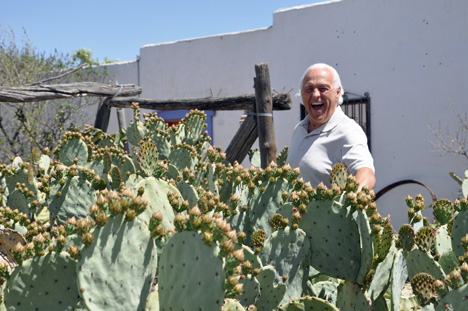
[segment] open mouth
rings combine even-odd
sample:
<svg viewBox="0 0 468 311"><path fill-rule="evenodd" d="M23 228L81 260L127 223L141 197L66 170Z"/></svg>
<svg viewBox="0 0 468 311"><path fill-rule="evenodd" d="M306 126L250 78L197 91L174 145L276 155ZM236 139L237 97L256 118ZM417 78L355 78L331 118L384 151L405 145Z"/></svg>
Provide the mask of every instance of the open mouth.
<svg viewBox="0 0 468 311"><path fill-rule="evenodd" d="M322 108L324 105L323 103L312 103L311 105L313 109L317 110Z"/></svg>

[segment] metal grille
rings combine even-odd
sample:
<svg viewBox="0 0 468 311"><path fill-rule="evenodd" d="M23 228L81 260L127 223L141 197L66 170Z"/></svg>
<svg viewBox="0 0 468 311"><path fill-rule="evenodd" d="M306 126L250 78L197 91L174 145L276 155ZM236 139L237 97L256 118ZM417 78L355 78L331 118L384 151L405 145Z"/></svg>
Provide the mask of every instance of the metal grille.
<svg viewBox="0 0 468 311"><path fill-rule="evenodd" d="M366 92L364 95L361 95L349 92L345 92L343 96L344 100L342 106L341 104L342 109L347 116L353 119L362 127L364 131L367 136L369 150L371 150L371 133L370 102L370 98L369 93ZM301 105L301 120L305 117L307 113L303 105Z"/></svg>

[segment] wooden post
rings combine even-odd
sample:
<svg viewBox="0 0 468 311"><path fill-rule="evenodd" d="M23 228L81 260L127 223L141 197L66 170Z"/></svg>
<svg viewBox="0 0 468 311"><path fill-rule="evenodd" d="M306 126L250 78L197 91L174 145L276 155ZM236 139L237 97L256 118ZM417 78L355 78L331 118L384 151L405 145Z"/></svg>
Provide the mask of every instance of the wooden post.
<svg viewBox="0 0 468 311"><path fill-rule="evenodd" d="M104 132L106 132L108 127L110 116L111 111L107 103L110 99L106 98L103 102L99 104L97 113L94 126L95 128L100 129Z"/></svg>
<svg viewBox="0 0 468 311"><path fill-rule="evenodd" d="M261 157L261 167L265 168L272 162L276 162L276 142L274 130L272 97L270 80L268 64L264 63L255 65L256 76L255 81L256 114L257 118L257 123L259 142L259 146Z"/></svg>
<svg viewBox="0 0 468 311"><path fill-rule="evenodd" d="M238 163L242 163L258 136L257 123L256 117L252 115L248 115L242 123L226 150L226 160L233 164L236 160Z"/></svg>
<svg viewBox="0 0 468 311"><path fill-rule="evenodd" d="M121 130L124 128L126 128L126 121L125 114L122 108L116 108L117 118L118 120L119 130ZM128 141L126 141L124 145L124 150L127 152L129 152L129 148Z"/></svg>

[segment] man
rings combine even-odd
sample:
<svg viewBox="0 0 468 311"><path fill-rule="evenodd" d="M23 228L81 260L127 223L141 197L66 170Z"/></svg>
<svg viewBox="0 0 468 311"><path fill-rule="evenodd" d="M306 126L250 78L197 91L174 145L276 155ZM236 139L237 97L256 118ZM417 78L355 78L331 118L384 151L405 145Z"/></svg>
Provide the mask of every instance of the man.
<svg viewBox="0 0 468 311"><path fill-rule="evenodd" d="M374 186L376 181L374 171L373 159L367 145L367 138L361 127L353 120L346 116L339 106L343 101L342 94L344 93L338 73L334 68L326 64L320 63L309 66L300 80L300 92L303 104L308 113L307 117L296 125L294 131L287 161L293 168L300 167L300 177L309 182L314 188L321 182L330 187L329 175L334 164L341 163L345 165L350 173L355 176L360 185L359 189L366 185L371 190Z"/></svg>

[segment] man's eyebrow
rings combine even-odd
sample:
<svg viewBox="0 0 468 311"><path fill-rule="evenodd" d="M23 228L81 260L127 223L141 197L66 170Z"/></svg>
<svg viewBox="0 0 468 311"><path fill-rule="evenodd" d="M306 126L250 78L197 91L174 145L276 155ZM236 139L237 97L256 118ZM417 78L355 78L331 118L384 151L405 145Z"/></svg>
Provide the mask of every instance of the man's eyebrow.
<svg viewBox="0 0 468 311"><path fill-rule="evenodd" d="M326 84L321 84L315 85L311 83L307 83L303 86L306 87L310 87L312 86L317 88L330 87L330 85Z"/></svg>

